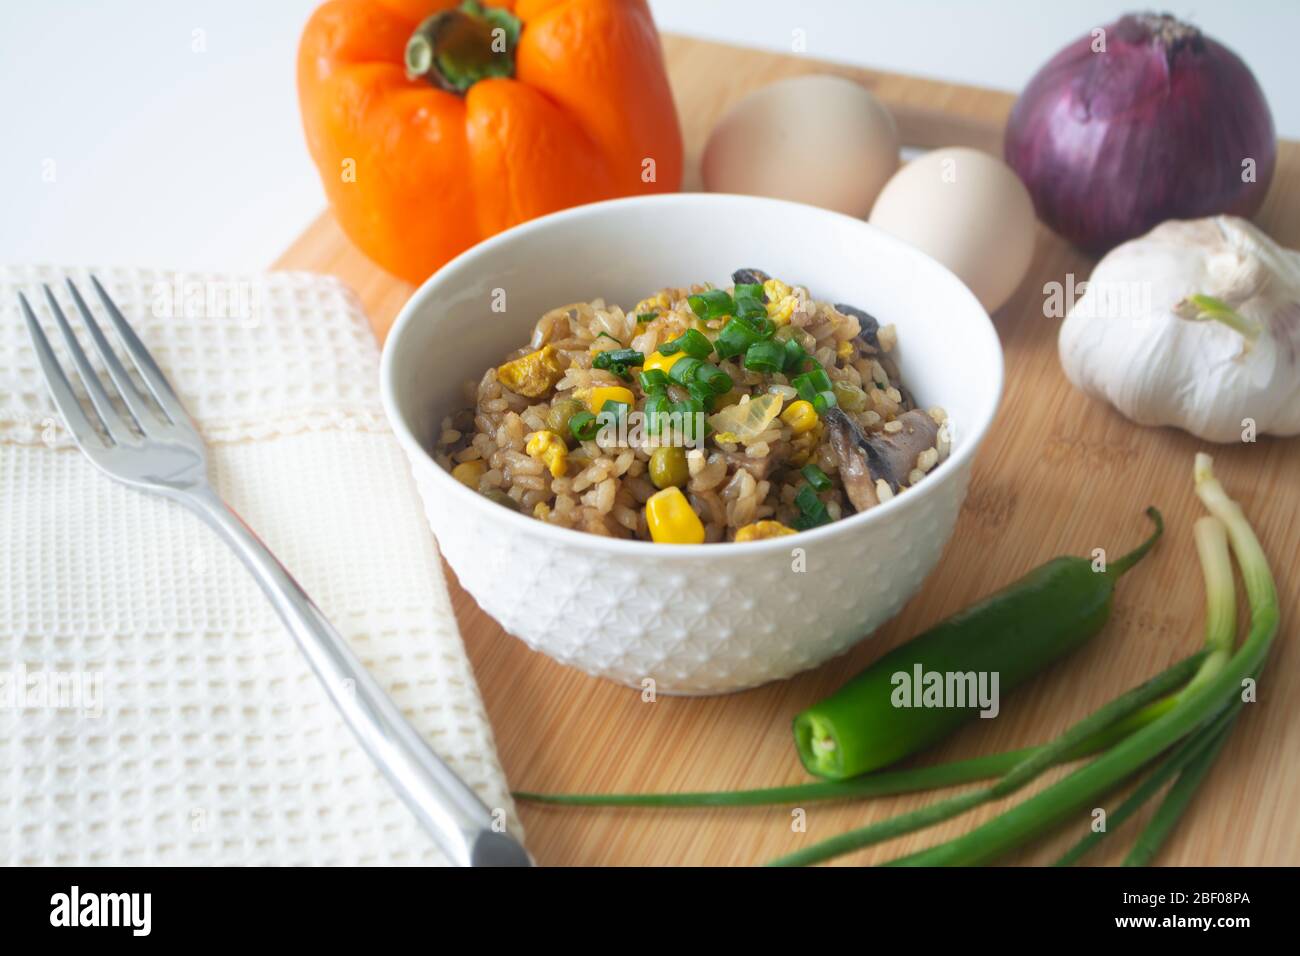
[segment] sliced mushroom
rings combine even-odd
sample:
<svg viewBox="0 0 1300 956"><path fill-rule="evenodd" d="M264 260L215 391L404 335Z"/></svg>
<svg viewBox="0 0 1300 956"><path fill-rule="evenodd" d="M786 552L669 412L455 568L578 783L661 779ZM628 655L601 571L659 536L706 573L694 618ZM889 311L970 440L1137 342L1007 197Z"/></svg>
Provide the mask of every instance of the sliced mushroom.
<svg viewBox="0 0 1300 956"><path fill-rule="evenodd" d="M839 473L849 499L856 511L864 511L879 504L864 448L866 441L859 428L846 413L836 407L828 410L824 416L830 445L837 459Z"/></svg>
<svg viewBox="0 0 1300 956"><path fill-rule="evenodd" d="M893 492L897 492L901 483L913 469L920 453L935 445L939 426L928 413L918 410L907 411L895 420L903 427L893 432L874 432L866 436L849 415L837 407L827 409L824 417L832 450L838 459L840 475L850 501L858 512L879 504L875 482L884 479Z"/></svg>
<svg viewBox="0 0 1300 956"><path fill-rule="evenodd" d="M860 330L857 337L874 349L879 350L878 332L880 325L876 318L863 310L846 304L834 304L834 308L843 315L853 316L859 320Z"/></svg>
<svg viewBox="0 0 1300 956"><path fill-rule="evenodd" d="M734 285L751 284L763 284L771 278L761 270L749 268L744 268L734 271L731 277Z"/></svg>

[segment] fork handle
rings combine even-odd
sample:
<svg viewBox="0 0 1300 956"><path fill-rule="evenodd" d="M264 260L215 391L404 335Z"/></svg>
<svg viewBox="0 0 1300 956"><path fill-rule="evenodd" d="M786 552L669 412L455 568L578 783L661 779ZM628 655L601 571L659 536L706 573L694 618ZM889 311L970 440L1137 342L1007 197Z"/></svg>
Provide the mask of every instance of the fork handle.
<svg viewBox="0 0 1300 956"><path fill-rule="evenodd" d="M493 828L493 815L471 789L431 750L292 576L246 524L209 486L177 496L220 534L254 576L362 746L448 857L457 865L529 865L525 851L512 837Z"/></svg>

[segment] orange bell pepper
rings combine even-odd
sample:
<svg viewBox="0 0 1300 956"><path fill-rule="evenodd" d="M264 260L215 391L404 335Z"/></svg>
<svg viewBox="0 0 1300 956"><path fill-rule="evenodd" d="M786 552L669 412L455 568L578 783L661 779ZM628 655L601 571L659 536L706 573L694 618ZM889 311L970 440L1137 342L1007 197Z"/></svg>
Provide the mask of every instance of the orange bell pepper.
<svg viewBox="0 0 1300 956"><path fill-rule="evenodd" d="M304 30L298 57L298 91L307 141L334 212L345 233L374 261L400 278L417 283L463 249L510 226L558 209L619 196L678 190L682 172L682 140L656 29L645 0L519 0L480 5L471 0L457 8L454 0L330 0L317 9Z"/></svg>

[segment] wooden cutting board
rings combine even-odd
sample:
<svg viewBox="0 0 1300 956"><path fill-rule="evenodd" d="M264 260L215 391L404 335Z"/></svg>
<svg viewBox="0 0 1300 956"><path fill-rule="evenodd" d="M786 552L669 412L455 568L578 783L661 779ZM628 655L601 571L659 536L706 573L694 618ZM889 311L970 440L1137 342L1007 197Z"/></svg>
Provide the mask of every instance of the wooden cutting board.
<svg viewBox="0 0 1300 956"><path fill-rule="evenodd" d="M1300 659L1295 622L1300 619L1300 439L1213 447L1172 429L1143 429L1069 387L1056 358L1057 319L1044 317L1044 283L1085 280L1093 263L1041 226L1035 260L1017 296L994 316L1006 353L1006 392L1000 413L979 456L957 529L938 568L898 617L850 653L798 678L728 697L645 701L635 692L560 666L506 635L450 577L454 604L511 784L519 789L593 791L730 789L805 781L789 732L791 717L893 646L1055 555L1125 550L1149 530L1141 511L1150 503L1163 509L1169 530L1156 551L1121 583L1112 623L1090 645L1006 699L999 719L974 722L922 760L956 759L1044 741L1118 693L1198 648L1203 636L1203 590L1192 538L1192 522L1203 512L1192 491L1192 459L1196 450L1211 450L1223 483L1249 515L1279 576L1283 626L1256 704L1247 707L1226 749L1159 861L1164 864L1300 864ZM672 811L520 807L528 844L540 864L756 864L837 833L922 805L933 797L914 796L806 806L806 832L794 832L791 807ZM698 160L708 132L721 113L745 92L787 76L818 71L847 75L864 84L896 112L905 143L929 147L961 143L1000 152L1001 129L1014 98L1007 94L666 36L666 55L687 142L687 189L699 188ZM347 241L327 211L274 265L337 274L358 292L379 327L385 330L413 289L367 262ZM1284 143L1261 226L1286 246L1300 247L1300 144ZM843 858L843 863L868 864L917 850L963 831L1016 801L1014 797L931 829ZM1088 829L1083 817L1009 862L1048 862ZM1141 814L1090 859L1097 863L1117 863L1148 814Z"/></svg>

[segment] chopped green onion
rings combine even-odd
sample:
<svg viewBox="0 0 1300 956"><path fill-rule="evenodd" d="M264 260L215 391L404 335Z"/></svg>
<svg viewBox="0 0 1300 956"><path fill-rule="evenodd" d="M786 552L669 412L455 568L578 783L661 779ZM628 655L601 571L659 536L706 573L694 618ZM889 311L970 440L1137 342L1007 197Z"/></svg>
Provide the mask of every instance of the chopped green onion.
<svg viewBox="0 0 1300 956"><path fill-rule="evenodd" d="M611 334L605 331L602 331L597 334L596 338L604 337L612 340L621 345L621 341L619 340Z"/></svg>
<svg viewBox="0 0 1300 956"><path fill-rule="evenodd" d="M741 298L736 301L735 316L753 320L759 318L767 319L766 307L760 299L752 298Z"/></svg>
<svg viewBox="0 0 1300 956"><path fill-rule="evenodd" d="M792 373L798 374L803 372L806 361L810 360L810 356L796 338L790 338L784 344L784 365L783 370L788 374Z"/></svg>
<svg viewBox="0 0 1300 956"><path fill-rule="evenodd" d="M692 397L679 402L673 403L672 410L675 412L688 415L692 415L704 412L703 403L698 399Z"/></svg>
<svg viewBox="0 0 1300 956"><path fill-rule="evenodd" d="M698 359L691 356L687 356L678 360L672 365L667 374L671 381L684 386L689 385L693 380L698 369L705 363Z"/></svg>
<svg viewBox="0 0 1300 956"><path fill-rule="evenodd" d="M815 490L819 492L829 490L832 486L832 480L815 464L810 463L801 468L801 472Z"/></svg>
<svg viewBox="0 0 1300 956"><path fill-rule="evenodd" d="M819 365L811 371L798 375L791 380L791 384L803 399L815 403L815 396L820 393L832 391L833 385L824 368Z"/></svg>
<svg viewBox="0 0 1300 956"><path fill-rule="evenodd" d="M625 380L629 378L628 367L642 365L645 360L643 353L633 349L625 348L604 351L597 353L593 360L593 368L612 372Z"/></svg>
<svg viewBox="0 0 1300 956"><path fill-rule="evenodd" d="M688 303L691 309L700 319L707 320L733 314L735 306L731 296L723 290L707 290L709 291L688 296Z"/></svg>
<svg viewBox="0 0 1300 956"><path fill-rule="evenodd" d="M737 316L726 323L714 344L719 358L727 358L745 353L749 347L763 339L763 335L751 319Z"/></svg>
<svg viewBox="0 0 1300 956"><path fill-rule="evenodd" d="M660 353L664 355L671 355L681 351L692 357L703 360L713 352L713 345L708 338L696 329L688 329L682 335L659 346Z"/></svg>
<svg viewBox="0 0 1300 956"><path fill-rule="evenodd" d="M636 320L638 324L643 324L654 320L657 316L657 312L650 312L648 313L644 313L636 314Z"/></svg>
<svg viewBox="0 0 1300 956"><path fill-rule="evenodd" d="M818 415L823 415L829 408L838 406L838 399L832 390L817 392L810 401Z"/></svg>
<svg viewBox="0 0 1300 956"><path fill-rule="evenodd" d="M666 416L671 410L672 404L663 389L656 389L655 391L647 395L643 408L647 428L650 434L659 434L666 423Z"/></svg>
<svg viewBox="0 0 1300 956"><path fill-rule="evenodd" d="M715 394L707 384L697 380L692 382L686 386L688 392L691 397L702 405L702 410L708 412L712 410Z"/></svg>
<svg viewBox="0 0 1300 956"><path fill-rule="evenodd" d="M569 430L578 441L588 441L594 439L600 427L597 416L588 411L581 411L574 414L569 421Z"/></svg>
<svg viewBox="0 0 1300 956"><path fill-rule="evenodd" d="M726 372L714 365L707 363L703 363L695 370L694 381L708 388L713 395L721 395L730 391L733 387L734 383L732 379Z"/></svg>
<svg viewBox="0 0 1300 956"><path fill-rule="evenodd" d="M644 392L649 393L657 389L666 388L669 383L668 375L661 369L655 368L639 372L639 382Z"/></svg>
<svg viewBox="0 0 1300 956"><path fill-rule="evenodd" d="M604 402L596 417L601 427L616 427L625 422L632 407L628 403L609 399Z"/></svg>
<svg viewBox="0 0 1300 956"><path fill-rule="evenodd" d="M706 412L705 402L693 396L688 399L672 404L672 412L680 416L683 427L683 436L689 440L693 440L697 437L703 437L695 435L698 418Z"/></svg>
<svg viewBox="0 0 1300 956"><path fill-rule="evenodd" d="M765 293L762 284L758 283L741 283L734 286L733 298L739 303L741 299L747 298L752 299L756 299L761 303L765 297Z"/></svg>
<svg viewBox="0 0 1300 956"><path fill-rule="evenodd" d="M794 525L797 530L806 530L830 522L831 518L825 504L818 498L815 490L811 484L806 484L800 488L795 498L795 505L800 509L800 515L795 520Z"/></svg>
<svg viewBox="0 0 1300 956"><path fill-rule="evenodd" d="M785 353L783 347L771 341L759 341L750 346L746 352L743 364L745 368L754 371L770 373L779 372L783 370Z"/></svg>

